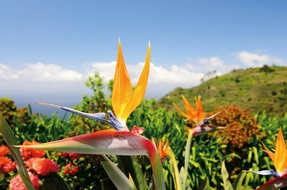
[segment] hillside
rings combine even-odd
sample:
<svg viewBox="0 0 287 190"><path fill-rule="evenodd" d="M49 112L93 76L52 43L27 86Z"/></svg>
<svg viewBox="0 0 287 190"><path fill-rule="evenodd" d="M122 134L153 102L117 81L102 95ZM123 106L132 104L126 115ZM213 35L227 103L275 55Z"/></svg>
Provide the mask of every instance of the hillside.
<svg viewBox="0 0 287 190"><path fill-rule="evenodd" d="M191 88L186 88L186 89L178 87L164 97L158 100L157 105L174 110L172 103L173 101L181 108L183 108L182 93L194 106L194 97L200 95L201 95L204 108L206 112L212 111L223 106L234 104L241 108L247 109L254 113L265 110L266 112L277 115L283 115L287 110L287 67L271 66L266 66L266 65L261 68L251 68L244 70L235 70L230 73L220 76L215 77L209 80L204 82L198 86Z"/></svg>

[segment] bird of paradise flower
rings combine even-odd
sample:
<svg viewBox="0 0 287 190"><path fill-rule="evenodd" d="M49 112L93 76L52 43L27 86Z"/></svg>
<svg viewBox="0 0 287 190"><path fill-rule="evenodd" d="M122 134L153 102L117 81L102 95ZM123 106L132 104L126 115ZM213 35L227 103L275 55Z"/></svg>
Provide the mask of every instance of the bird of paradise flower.
<svg viewBox="0 0 287 190"><path fill-rule="evenodd" d="M272 188L279 188L287 186L287 151L282 129L280 128L278 132L277 141L276 139L275 148L275 152L270 151L263 143L263 146L265 150L273 162L275 168L275 172L274 170L266 170L256 171L250 170L248 171L244 170L244 172L250 172L261 175L264 175L275 176L257 189L260 190Z"/></svg>
<svg viewBox="0 0 287 190"><path fill-rule="evenodd" d="M216 116L219 112L209 117L205 117L205 113L204 113L201 101L201 97L195 98L196 106L194 109L193 107L183 95L182 96L186 110L185 114L174 102L173 104L179 113L184 117L195 122L196 126L196 127L190 130L189 133L186 144L185 153L185 164L183 170L184 168L184 176L182 184L182 189L186 189L187 182L188 168L190 152L192 137L197 136L213 131L217 129L224 129L225 127L218 126L210 124L206 124L207 121ZM179 184L179 181L175 183Z"/></svg>
<svg viewBox="0 0 287 190"><path fill-rule="evenodd" d="M61 140L34 145L24 146L15 146L17 147L39 149L53 151L72 152L84 154L93 154L102 155L101 160L105 169L117 188L122 189L133 189L132 185L129 180L124 175L105 155L123 155L127 156L136 155L145 155L149 157L153 171L154 180L156 189L165 189L164 178L159 154L154 144L149 140L138 133L134 133L134 131L139 131L138 129L130 131L126 125L126 121L129 116L143 100L148 81L150 62L150 45L149 43L145 64L143 70L134 91L132 89L131 81L124 62L124 58L122 52L121 43L119 42L116 68L114 77L114 81L112 95L112 105L114 113L111 111L107 111L108 119L106 119L106 113L87 113L75 110L71 108L39 102L37 103L40 104L59 108L69 112L103 122L113 126L114 129L104 130L88 134L81 135Z"/></svg>

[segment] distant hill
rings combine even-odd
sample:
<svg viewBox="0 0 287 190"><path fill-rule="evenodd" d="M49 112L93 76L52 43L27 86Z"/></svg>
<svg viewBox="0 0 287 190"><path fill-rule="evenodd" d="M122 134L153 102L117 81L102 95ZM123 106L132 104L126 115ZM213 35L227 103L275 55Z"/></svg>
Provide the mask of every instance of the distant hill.
<svg viewBox="0 0 287 190"><path fill-rule="evenodd" d="M203 107L206 112L209 112L226 105L234 104L241 108L247 109L254 113L265 110L267 112L276 115L282 115L287 112L287 67L271 66L264 65L262 68L254 68L235 70L230 73L221 76L217 76L204 82L198 86L191 88L183 88L179 87L175 89L162 98L157 101L157 106L165 107L168 109L175 110L172 103L175 102L179 107L184 109L183 103L181 95L183 94L189 101L194 106L194 98L200 94L202 98Z"/></svg>

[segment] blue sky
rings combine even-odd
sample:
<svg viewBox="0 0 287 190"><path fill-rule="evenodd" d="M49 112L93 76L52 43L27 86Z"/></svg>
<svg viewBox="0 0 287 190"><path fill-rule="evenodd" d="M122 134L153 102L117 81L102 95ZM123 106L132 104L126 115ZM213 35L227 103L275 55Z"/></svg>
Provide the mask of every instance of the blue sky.
<svg viewBox="0 0 287 190"><path fill-rule="evenodd" d="M118 37L121 39L125 58L132 80L136 82L140 73L145 56L148 42L151 41L152 52L151 59L152 65L149 84L146 94L148 98L160 98L178 86L191 87L200 84L200 80L207 72L215 70L217 75L227 73L236 68L258 67L266 64L287 65L287 36L287 2L283 0L273 1L256 0L250 1L245 0L237 1L218 0L194 1L62 1L51 0L41 1L6 1L0 0L0 96L11 96L20 106L37 101L47 101L51 103L58 103L70 106L80 102L82 95L90 93L83 83L93 71L99 71L106 81L113 77L117 50Z"/></svg>

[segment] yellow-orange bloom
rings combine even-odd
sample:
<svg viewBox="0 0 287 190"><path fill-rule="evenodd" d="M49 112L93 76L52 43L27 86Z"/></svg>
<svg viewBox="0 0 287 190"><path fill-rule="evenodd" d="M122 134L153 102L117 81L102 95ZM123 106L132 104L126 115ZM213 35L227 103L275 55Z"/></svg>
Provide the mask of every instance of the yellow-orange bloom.
<svg viewBox="0 0 287 190"><path fill-rule="evenodd" d="M179 113L183 116L189 119L194 121L196 123L196 127L197 126L201 125L204 120L205 116L202 106L201 102L201 98L199 95L198 98L195 98L196 106L195 110L192 106L184 96L182 94L182 96L186 110L186 113L184 113L174 102L173 104Z"/></svg>
<svg viewBox="0 0 287 190"><path fill-rule="evenodd" d="M244 171L246 172L250 172L255 173L261 175L270 175L275 177L271 179L258 188L258 190L273 189L281 188L287 186L287 153L286 146L281 128L280 127L275 145L275 153L271 152L263 143L263 146L265 150L273 162L275 167L276 171L272 170L252 171L254 170Z"/></svg>
<svg viewBox="0 0 287 190"><path fill-rule="evenodd" d="M116 69L115 73L112 94L112 104L114 112L118 120L126 127L126 121L131 112L135 110L138 105L142 102L146 89L148 81L149 72L150 64L150 44L148 47L146 59L144 67L138 82L133 92L132 87L130 78L125 65L124 58L122 52L121 44L119 41L118 48L118 52Z"/></svg>
<svg viewBox="0 0 287 190"><path fill-rule="evenodd" d="M196 123L196 127L192 130L191 129L192 136L196 136L200 135L219 129L224 129L225 127L218 126L210 124L205 124L205 122L219 114L220 112L206 118L202 107L201 101L201 97L195 98L196 106L195 110L183 95L182 95L184 102L185 107L186 109L186 113L184 113L174 102L173 104L177 110L180 114L188 119L192 120Z"/></svg>
<svg viewBox="0 0 287 190"><path fill-rule="evenodd" d="M274 153L272 152L263 144L263 146L265 150L268 154L272 161L273 161L275 169L276 169L277 175L281 176L285 174L287 171L287 152L286 145L284 139L283 132L282 134L282 130L280 127L278 134L278 138L277 136L275 151Z"/></svg>

